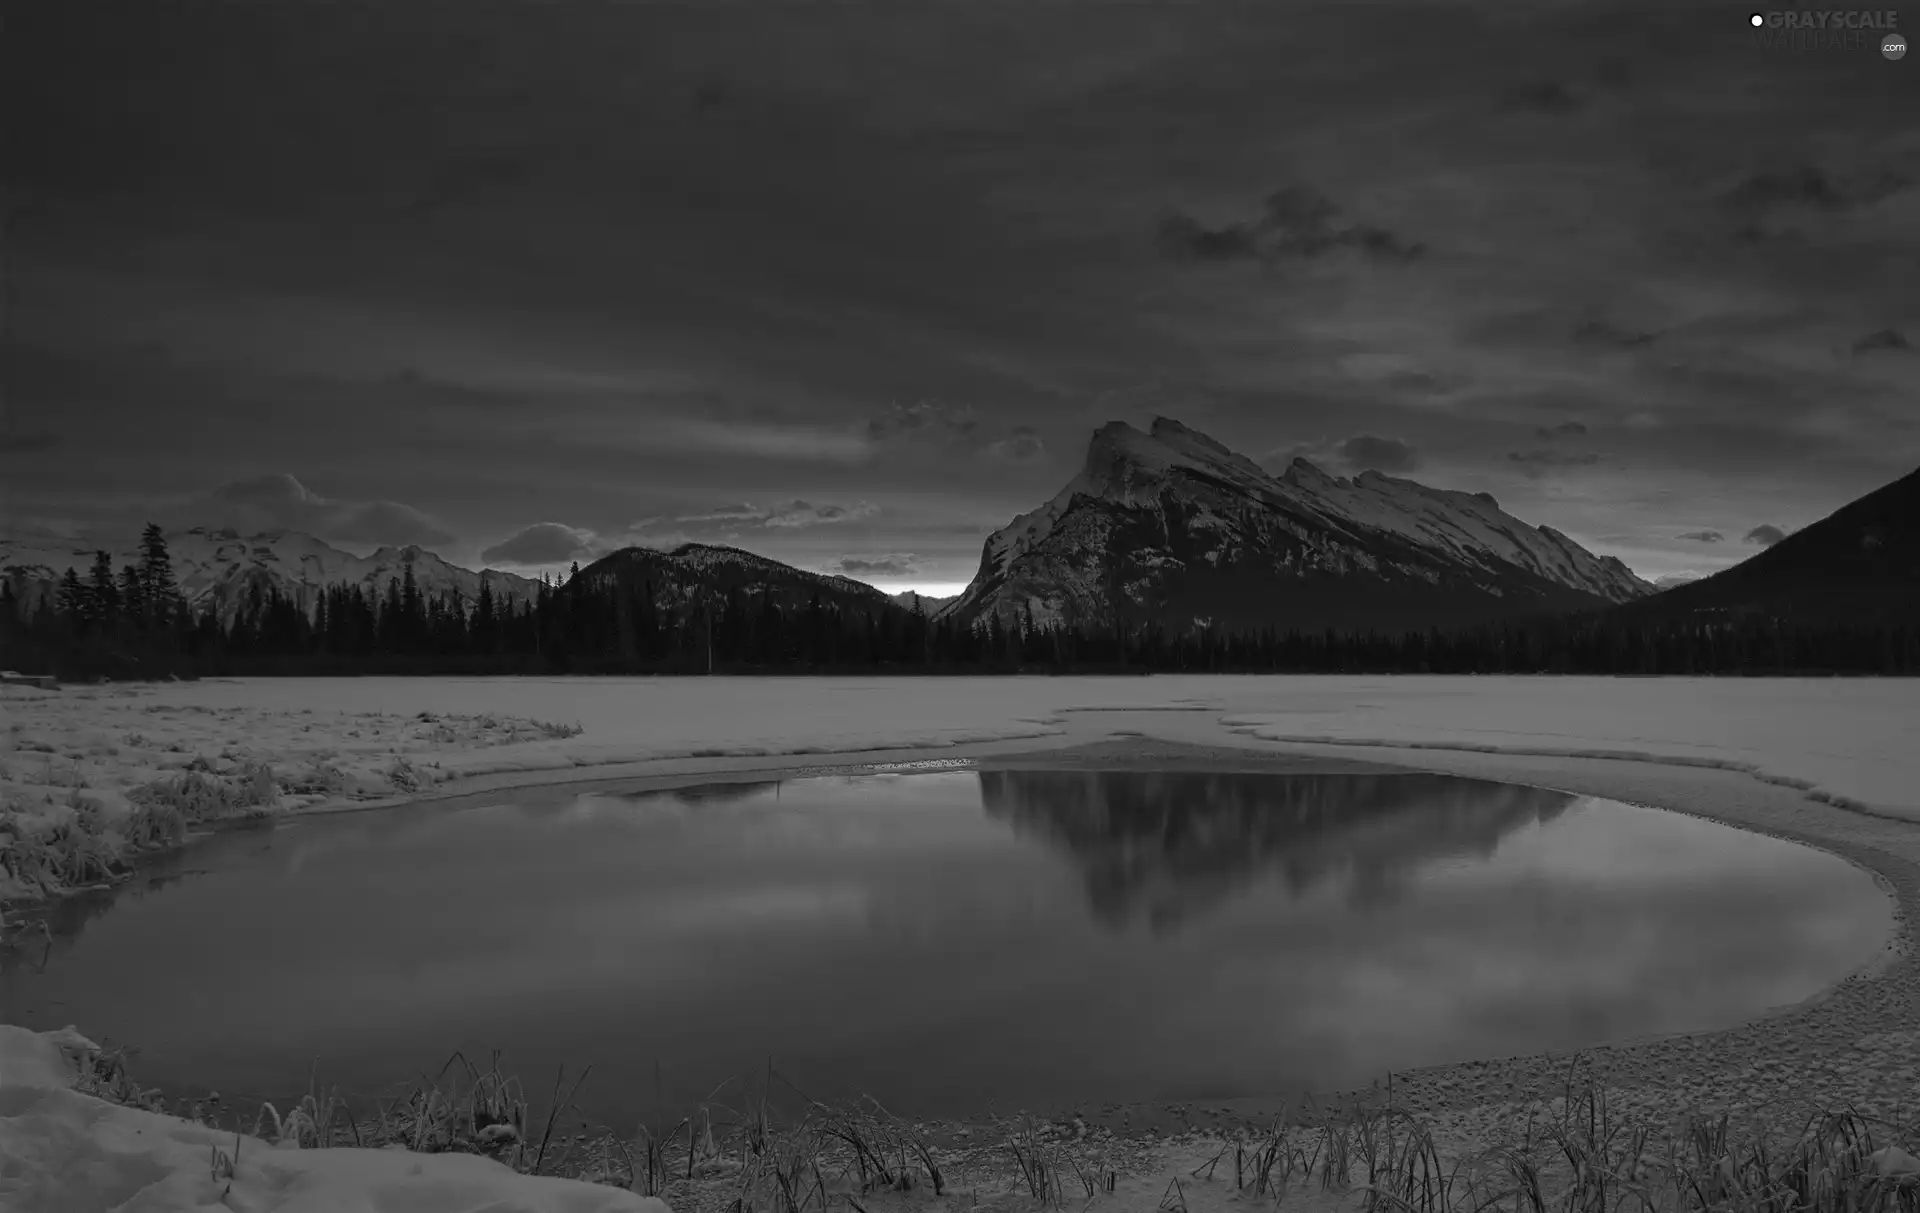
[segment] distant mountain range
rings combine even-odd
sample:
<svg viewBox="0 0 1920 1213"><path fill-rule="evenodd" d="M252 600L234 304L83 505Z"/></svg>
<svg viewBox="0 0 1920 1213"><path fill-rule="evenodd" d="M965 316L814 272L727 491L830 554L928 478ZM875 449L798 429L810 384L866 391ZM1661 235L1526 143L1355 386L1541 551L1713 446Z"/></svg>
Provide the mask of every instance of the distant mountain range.
<svg viewBox="0 0 1920 1213"><path fill-rule="evenodd" d="M878 617L919 608L935 620L968 626L990 618L1095 627L1155 624L1177 634L1200 628L1400 632L1575 610L1609 610L1650 619L1714 611L1769 613L1813 622L1920 619L1920 471L1887 485L1728 570L1658 591L1615 559L1598 557L1558 531L1508 516L1489 495L1442 490L1373 472L1340 479L1299 458L1278 476L1178 421L1158 417L1145 433L1115 421L1094 432L1083 469L1054 498L987 537L978 572L963 594L948 598L885 593L861 581L807 571L736 548L689 543L669 552L629 547L582 568L583 578L651 590L655 607L674 611L713 594L803 610L811 603ZM191 607L230 618L256 586L311 609L321 588L346 583L379 595L410 566L422 593L476 600L483 582L498 599L531 599L540 583L512 572L463 569L420 547L385 547L360 558L296 531L243 535L227 529L193 528L166 534L177 579ZM77 539L0 538L0 576L28 606L50 593L69 566L86 580L95 550ZM124 547L110 552L116 570L140 558Z"/></svg>
<svg viewBox="0 0 1920 1213"><path fill-rule="evenodd" d="M520 575L491 569L475 572L453 565L419 546L382 547L365 557L354 556L298 531L276 531L244 536L232 530L200 527L166 532L169 555L182 594L197 613L211 607L229 621L256 585L264 596L275 590L310 612L321 589L337 584L358 585L371 594L379 594L411 564L416 583L427 596L457 593L471 605L484 581L498 599L531 599L538 582ZM0 539L0 572L18 599L29 604L51 592L69 567L87 581L97 547L77 540L33 537L24 539ZM115 569L140 563L137 550L117 546L108 550Z"/></svg>
<svg viewBox="0 0 1920 1213"><path fill-rule="evenodd" d="M960 595L950 595L937 597L924 595L914 591L905 591L891 595L891 601L904 609L912 611L916 606L931 617L948 604L958 599Z"/></svg>
<svg viewBox="0 0 1920 1213"><path fill-rule="evenodd" d="M1920 470L1880 488L1783 539L1741 563L1710 576L1675 586L1629 609L1628 614L1674 616L1708 612L1762 614L1808 623L1859 622L1909 622L1920 619Z"/></svg>
<svg viewBox="0 0 1920 1213"><path fill-rule="evenodd" d="M845 577L810 572L733 547L690 543L668 551L634 547L620 550L581 568L580 575L590 587L611 582L644 592L650 587L655 608L677 610L697 603L704 594L719 598L737 594L756 603L772 602L784 611L805 609L816 599L824 606L852 612L867 610L879 615L897 608L891 597L873 586Z"/></svg>
<svg viewBox="0 0 1920 1213"><path fill-rule="evenodd" d="M1529 525L1503 512L1491 496L1435 489L1375 472L1339 479L1300 458L1278 477L1205 435L1163 416L1145 433L1117 421L1094 432L1082 470L1053 499L988 537L978 571L965 593L938 613L941 619L969 622L990 616L1099 625L1155 623L1178 633L1198 627L1403 630L1629 602L1654 590L1617 559L1598 557L1551 527Z"/></svg>

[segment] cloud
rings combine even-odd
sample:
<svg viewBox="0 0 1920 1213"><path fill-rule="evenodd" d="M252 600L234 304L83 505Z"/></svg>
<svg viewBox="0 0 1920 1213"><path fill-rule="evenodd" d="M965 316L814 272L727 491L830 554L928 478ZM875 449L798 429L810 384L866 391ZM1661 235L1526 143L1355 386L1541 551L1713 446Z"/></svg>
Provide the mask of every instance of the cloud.
<svg viewBox="0 0 1920 1213"><path fill-rule="evenodd" d="M1583 423L1576 421L1568 421L1551 426L1537 427L1535 433L1541 439L1550 441L1560 437L1583 436L1588 433L1588 427Z"/></svg>
<svg viewBox="0 0 1920 1213"><path fill-rule="evenodd" d="M1853 342L1851 348L1852 352L1856 354L1880 351L1908 353L1912 352L1912 347L1905 335L1899 331L1889 328L1864 335Z"/></svg>
<svg viewBox="0 0 1920 1213"><path fill-rule="evenodd" d="M1700 580L1702 575L1696 573L1684 572L1656 577L1652 583L1656 588L1664 589Z"/></svg>
<svg viewBox="0 0 1920 1213"><path fill-rule="evenodd" d="M757 505L750 503L730 504L688 514L652 517L635 522L630 529L640 533L656 532L664 528L737 532L746 529L792 529L848 522L872 516L879 508L870 502L858 501L848 504L829 503L815 504L799 498L784 503Z"/></svg>
<svg viewBox="0 0 1920 1213"><path fill-rule="evenodd" d="M977 412L970 406L954 406L935 401L919 401L909 405L894 404L884 413L867 422L866 436L875 443L908 438L940 442L970 442L979 428Z"/></svg>
<svg viewBox="0 0 1920 1213"><path fill-rule="evenodd" d="M1047 452L1046 445L1032 426L1016 425L1005 431L984 424L976 408L933 401L921 401L910 404L895 404L866 423L865 434L869 441L893 454L902 456L908 452L946 457L956 452L969 452L976 458L993 462L1020 463L1042 458Z"/></svg>
<svg viewBox="0 0 1920 1213"><path fill-rule="evenodd" d="M1716 530L1703 530L1684 533L1676 536L1681 539L1707 543L1715 543L1722 542L1726 536Z"/></svg>
<svg viewBox="0 0 1920 1213"><path fill-rule="evenodd" d="M596 554L600 543L593 531L553 522L543 522L528 526L498 544L483 549L480 556L485 562L525 565L555 564Z"/></svg>
<svg viewBox="0 0 1920 1213"><path fill-rule="evenodd" d="M0 434L0 456L15 454L32 453L51 449L61 444L62 439L52 433L44 432L31 432L20 434Z"/></svg>
<svg viewBox="0 0 1920 1213"><path fill-rule="evenodd" d="M324 540L353 545L436 545L450 543L455 537L437 520L415 508L392 500L354 501L327 498L311 490L289 473L278 473L227 483L202 496L159 509L157 520L170 527L204 526L230 528L245 533L279 530L302 531Z"/></svg>
<svg viewBox="0 0 1920 1213"><path fill-rule="evenodd" d="M1544 113L1565 114L1581 108L1585 101L1574 94L1562 83L1555 81L1538 81L1520 85L1508 91L1502 99L1506 108Z"/></svg>
<svg viewBox="0 0 1920 1213"><path fill-rule="evenodd" d="M1543 449L1527 451L1510 451L1506 457L1509 462L1516 464L1529 479L1542 479L1551 469L1591 466L1599 462L1599 455L1591 452L1576 454Z"/></svg>
<svg viewBox="0 0 1920 1213"><path fill-rule="evenodd" d="M1786 171L1758 173L1745 178L1721 197L1722 206L1741 222L1735 237L1749 243L1784 237L1797 238L1803 234L1797 222L1864 209L1910 187L1914 181L1894 170L1864 171L1840 179L1817 165L1806 164Z"/></svg>
<svg viewBox="0 0 1920 1213"><path fill-rule="evenodd" d="M1357 469L1370 469L1388 473L1409 471L1419 466L1420 460L1416 450L1401 440L1362 434L1349 438L1340 446L1340 453L1348 464Z"/></svg>
<svg viewBox="0 0 1920 1213"><path fill-rule="evenodd" d="M1611 348L1636 348L1649 345L1658 340L1659 334L1652 332L1626 330L1602 321L1592 320L1583 324L1573 332L1573 340L1578 344Z"/></svg>
<svg viewBox="0 0 1920 1213"><path fill-rule="evenodd" d="M981 453L985 458L1005 462L1021 462L1042 458L1048 452L1045 443L1030 427L1020 426L1015 428L1011 436L988 444Z"/></svg>
<svg viewBox="0 0 1920 1213"><path fill-rule="evenodd" d="M873 556L844 555L826 565L828 572L861 579L872 577L903 577L916 575L922 569L919 560L913 553L887 553Z"/></svg>
<svg viewBox="0 0 1920 1213"><path fill-rule="evenodd" d="M1408 261L1425 253L1425 245L1407 242L1392 231L1372 224L1338 222L1340 208L1313 187L1293 184L1268 196L1263 214L1257 221L1207 228L1185 212L1171 211L1161 218L1155 234L1162 252L1178 261L1214 261L1311 259L1346 248L1377 259Z"/></svg>
<svg viewBox="0 0 1920 1213"><path fill-rule="evenodd" d="M862 435L815 427L756 422L725 422L689 419L677 419L658 423L648 435L649 441L667 447L688 451L786 461L856 463L872 457L872 443Z"/></svg>
<svg viewBox="0 0 1920 1213"><path fill-rule="evenodd" d="M1751 529L1743 538L1743 542L1765 546L1771 546L1781 541L1787 536L1787 532L1770 524L1762 524Z"/></svg>

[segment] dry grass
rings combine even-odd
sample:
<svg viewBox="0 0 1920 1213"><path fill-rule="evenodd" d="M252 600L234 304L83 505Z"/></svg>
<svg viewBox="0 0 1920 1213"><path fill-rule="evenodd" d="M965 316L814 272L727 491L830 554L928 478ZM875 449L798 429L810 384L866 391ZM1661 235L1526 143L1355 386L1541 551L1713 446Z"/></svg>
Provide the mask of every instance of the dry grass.
<svg viewBox="0 0 1920 1213"><path fill-rule="evenodd" d="M243 815L263 815L278 802L279 791L271 765L244 760L234 772L218 774L207 760L196 758L180 775L156 780L128 790L128 799L134 806L173 810L187 824Z"/></svg>
<svg viewBox="0 0 1920 1213"><path fill-rule="evenodd" d="M730 1103L720 1099L732 1080L679 1114L663 1110L656 1077L655 1107L631 1136L589 1131L574 1100L590 1071L569 1079L563 1068L539 1106L494 1055L483 1069L456 1052L436 1075L424 1075L356 1115L340 1092L314 1080L283 1116L272 1104L223 1109L217 1096L175 1110L206 1123L305 1148L399 1145L420 1152L467 1152L491 1156L523 1173L583 1179L678 1201L699 1185L704 1207L749 1213L868 1213L862 1199L875 1192L945 1194L957 1164L976 1180L989 1162L1004 1188L1044 1208L1097 1200L1116 1191L1125 1144L1026 1117L996 1120L976 1147L945 1152L870 1097L836 1107L807 1098L772 1069ZM1391 1103L1359 1104L1229 1136L1209 1160L1166 1183L1161 1213L1184 1213L1193 1186L1231 1182L1236 1201L1277 1205L1304 1189L1351 1193L1362 1213L1920 1213L1920 1123L1900 1125L1845 1109L1823 1113L1787 1130L1758 1123L1738 1127L1728 1116L1692 1116L1673 1126L1619 1123L1602 1087L1570 1072L1564 1096L1515 1143L1447 1161L1423 1119ZM166 1112L160 1092L141 1089L128 1072L124 1050L97 1054L79 1086L106 1099ZM778 1113L772 1096L776 1083L799 1098L795 1114ZM237 1143L232 1156L214 1167L243 1166Z"/></svg>
<svg viewBox="0 0 1920 1213"><path fill-rule="evenodd" d="M126 871L120 838L107 830L100 802L80 795L77 788L66 799L64 812L31 812L13 804L0 809L0 875L9 887L26 890L34 896L116 880Z"/></svg>

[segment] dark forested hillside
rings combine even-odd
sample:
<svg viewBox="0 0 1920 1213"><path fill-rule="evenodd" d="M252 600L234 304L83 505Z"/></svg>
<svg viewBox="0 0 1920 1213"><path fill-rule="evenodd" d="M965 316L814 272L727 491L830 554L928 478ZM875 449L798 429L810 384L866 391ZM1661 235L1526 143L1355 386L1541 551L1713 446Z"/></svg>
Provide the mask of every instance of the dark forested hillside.
<svg viewBox="0 0 1920 1213"><path fill-rule="evenodd" d="M77 679L245 674L714 673L1088 673L1153 671L1415 673L1749 674L1803 673L1912 674L1920 671L1920 629L1911 618L1845 621L1711 610L1649 616L1628 608L1440 631L1162 629L1157 625L1093 629L990 618L968 625L902 608L860 583L808 574L726 549L707 549L679 560L619 554L557 582L542 580L531 601L501 605L483 588L475 600L421 593L407 570L375 596L359 585L330 587L310 615L276 593L255 591L230 621L186 610L172 582L163 540L155 532L140 566L115 577L108 566L63 577L59 594L27 611L0 587L0 667Z"/></svg>

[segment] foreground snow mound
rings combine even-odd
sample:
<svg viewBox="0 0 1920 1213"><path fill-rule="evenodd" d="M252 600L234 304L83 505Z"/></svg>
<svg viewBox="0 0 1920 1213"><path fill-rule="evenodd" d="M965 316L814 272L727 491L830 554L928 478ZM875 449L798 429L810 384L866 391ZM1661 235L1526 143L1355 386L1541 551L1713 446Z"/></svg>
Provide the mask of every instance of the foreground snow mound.
<svg viewBox="0 0 1920 1213"><path fill-rule="evenodd" d="M465 1154L425 1155L396 1150L278 1148L258 1138L228 1134L193 1122L112 1104L72 1089L80 1059L98 1049L71 1028L45 1034L0 1024L0 1210L46 1213L175 1213L214 1209L252 1213L671 1213L663 1201L599 1185L522 1175L493 1160Z"/></svg>

